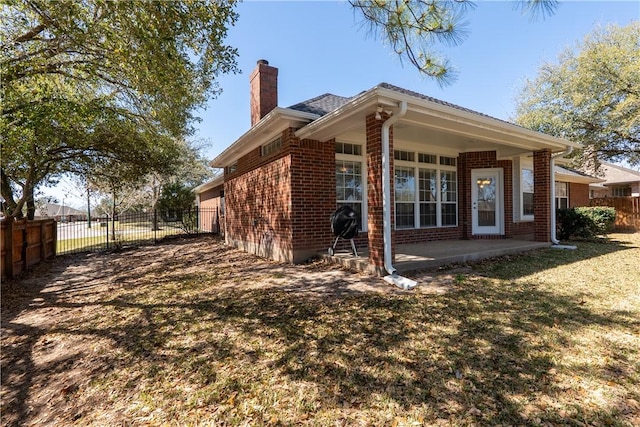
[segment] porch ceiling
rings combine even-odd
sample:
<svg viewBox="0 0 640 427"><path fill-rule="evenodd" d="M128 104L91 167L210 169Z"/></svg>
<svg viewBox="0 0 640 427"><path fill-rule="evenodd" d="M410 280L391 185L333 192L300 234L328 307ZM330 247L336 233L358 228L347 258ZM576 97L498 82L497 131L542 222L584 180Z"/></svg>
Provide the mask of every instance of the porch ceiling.
<svg viewBox="0 0 640 427"><path fill-rule="evenodd" d="M511 143L499 143L489 137L481 138L477 135L467 135L460 132L446 130L436 127L430 127L424 123L418 124L403 120L393 126L394 143L396 148L400 145L406 145L417 148L424 147L425 152L436 152L455 154L462 152L485 151L497 151L498 158L507 158L513 156L532 152L533 148L524 144ZM367 140L364 123L359 126L353 127L348 131L336 136L336 139L351 142L363 143Z"/></svg>

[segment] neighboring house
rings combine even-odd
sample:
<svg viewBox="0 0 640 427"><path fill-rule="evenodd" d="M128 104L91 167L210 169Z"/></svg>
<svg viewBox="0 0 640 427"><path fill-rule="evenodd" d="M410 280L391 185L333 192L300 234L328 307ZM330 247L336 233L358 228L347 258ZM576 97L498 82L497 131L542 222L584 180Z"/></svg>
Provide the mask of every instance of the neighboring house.
<svg viewBox="0 0 640 427"><path fill-rule="evenodd" d="M224 175L220 175L209 181L195 188L196 198L196 203L200 211L199 228L203 231L224 235L224 227L221 225L224 220Z"/></svg>
<svg viewBox="0 0 640 427"><path fill-rule="evenodd" d="M640 171L630 169L620 166L606 163L601 166L601 174L603 179L601 184L595 184L591 185L591 198L618 197L640 197Z"/></svg>
<svg viewBox="0 0 640 427"><path fill-rule="evenodd" d="M421 94L383 83L352 97L324 94L285 108L277 107L277 70L262 59L251 75L251 128L211 162L212 167L224 168L224 177L198 187L197 194L199 206L224 206L221 224L228 244L262 256L289 262L301 262L328 248L333 240L328 217L338 206L349 205L360 214L359 244L368 247L370 268L381 273L393 260L396 245L441 240L520 238L552 243L555 239L552 215L555 203L571 206L587 204L590 178L564 168L554 169L554 162L578 144L543 134Z"/></svg>
<svg viewBox="0 0 640 427"><path fill-rule="evenodd" d="M556 207L559 209L590 206L590 186L595 185L600 185L604 180L596 178L579 171L563 166L555 165L555 193Z"/></svg>
<svg viewBox="0 0 640 427"><path fill-rule="evenodd" d="M51 218L61 222L66 222L83 221L87 220L87 213L83 211L67 206L49 203L44 203L35 209L34 219L40 219Z"/></svg>

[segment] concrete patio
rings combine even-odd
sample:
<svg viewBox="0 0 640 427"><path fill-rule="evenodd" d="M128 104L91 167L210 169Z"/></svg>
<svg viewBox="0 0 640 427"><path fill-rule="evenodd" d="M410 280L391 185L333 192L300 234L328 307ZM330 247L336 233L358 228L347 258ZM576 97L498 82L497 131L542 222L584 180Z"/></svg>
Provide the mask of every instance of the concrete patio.
<svg viewBox="0 0 640 427"><path fill-rule="evenodd" d="M443 265L481 260L482 259L524 252L541 248L550 247L551 243L509 239L500 240L467 240L435 241L417 244L411 244L397 245L394 266L400 273L411 271L436 268ZM350 250L338 250L332 257L327 253L321 254L322 259L362 271L374 272L368 261L368 249L364 247L358 247L358 257L353 256Z"/></svg>

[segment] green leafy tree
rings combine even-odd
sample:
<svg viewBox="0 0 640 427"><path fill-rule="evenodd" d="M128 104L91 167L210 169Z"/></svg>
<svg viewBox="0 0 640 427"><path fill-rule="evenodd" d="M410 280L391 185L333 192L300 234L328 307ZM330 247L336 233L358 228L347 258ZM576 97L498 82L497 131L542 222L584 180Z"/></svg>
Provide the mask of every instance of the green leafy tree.
<svg viewBox="0 0 640 427"><path fill-rule="evenodd" d="M449 60L437 51L436 46L441 43L448 45L458 45L466 39L467 31L464 19L467 11L476 6L472 1L465 0L348 0L356 14L362 17L363 23L374 36L389 44L402 61L406 60L422 74L434 78L442 85L450 83L456 78L456 72ZM533 17L545 17L554 13L558 3L556 0L530 0L513 2L516 6Z"/></svg>
<svg viewBox="0 0 640 427"><path fill-rule="evenodd" d="M159 166L166 153L175 151L181 140L192 132L193 111L220 91L215 80L221 73L236 72L236 50L224 44L227 28L237 20L234 1L180 1L164 2L91 0L80 2L74 1L10 0L4 2L0 11L0 63L3 87L0 123L2 136L2 195L6 202L7 214L20 216L26 204L28 217L32 215L34 189L67 172L76 173L106 161L136 165L140 176Z"/></svg>
<svg viewBox="0 0 640 427"><path fill-rule="evenodd" d="M584 148L576 151L574 159L576 164L591 172L597 172L601 161L626 161L633 165L640 165L640 22L636 21L624 27L614 25L597 29L590 34L575 49L568 49L561 54L557 63L547 63L541 67L536 78L527 81L518 100L516 121L522 126L582 143Z"/></svg>

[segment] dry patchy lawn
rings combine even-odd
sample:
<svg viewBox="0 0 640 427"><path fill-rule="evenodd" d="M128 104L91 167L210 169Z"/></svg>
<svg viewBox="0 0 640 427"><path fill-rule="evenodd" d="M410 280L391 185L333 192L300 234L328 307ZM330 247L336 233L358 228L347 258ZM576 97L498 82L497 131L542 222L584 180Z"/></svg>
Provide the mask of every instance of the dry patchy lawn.
<svg viewBox="0 0 640 427"><path fill-rule="evenodd" d="M640 234L618 234L608 241L579 243L577 251L548 250L415 275L424 286L411 292L398 291L378 279L318 263L294 267L267 261L227 248L214 239L185 240L118 254L60 257L19 280L2 283L2 425L199 425L373 425L640 425Z"/></svg>

